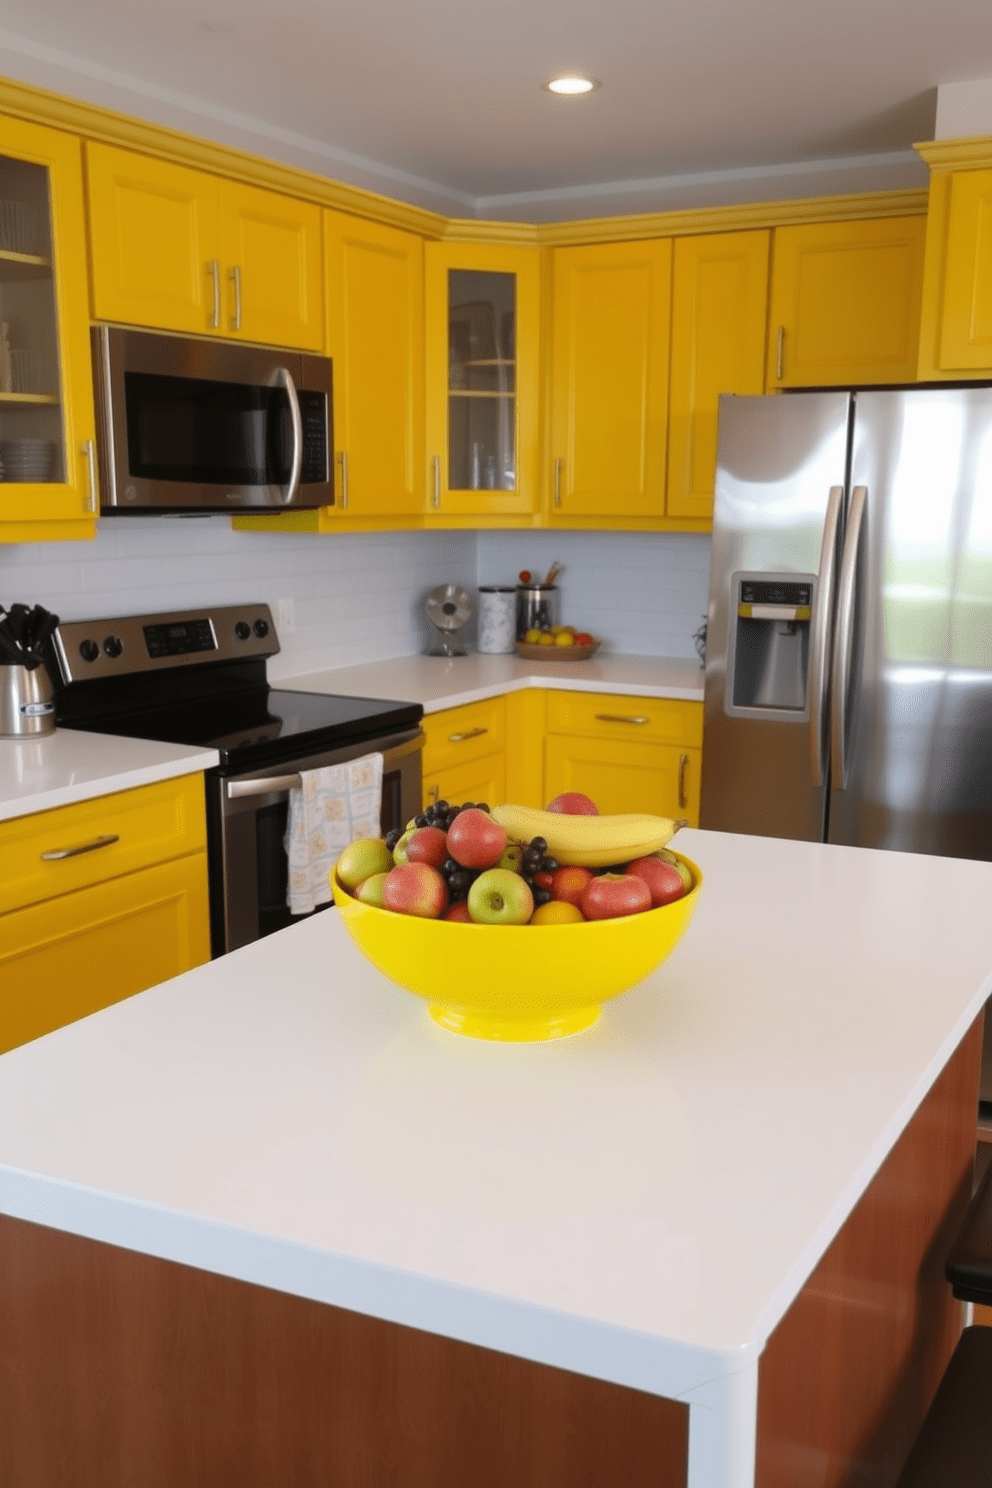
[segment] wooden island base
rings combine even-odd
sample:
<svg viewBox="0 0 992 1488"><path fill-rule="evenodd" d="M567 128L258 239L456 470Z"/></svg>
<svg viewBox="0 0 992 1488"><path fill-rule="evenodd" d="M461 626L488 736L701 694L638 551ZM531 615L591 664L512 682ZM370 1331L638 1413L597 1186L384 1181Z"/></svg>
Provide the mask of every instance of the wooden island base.
<svg viewBox="0 0 992 1488"><path fill-rule="evenodd" d="M689 1410L684 1404L5 1217L0 1220L0 1488L465 1488L680 1488L688 1482ZM968 1201L973 1160L981 1032L978 1019L764 1349L759 1366L757 1477L758 1488L891 1488L961 1329L961 1311L942 1276L943 1250Z"/></svg>

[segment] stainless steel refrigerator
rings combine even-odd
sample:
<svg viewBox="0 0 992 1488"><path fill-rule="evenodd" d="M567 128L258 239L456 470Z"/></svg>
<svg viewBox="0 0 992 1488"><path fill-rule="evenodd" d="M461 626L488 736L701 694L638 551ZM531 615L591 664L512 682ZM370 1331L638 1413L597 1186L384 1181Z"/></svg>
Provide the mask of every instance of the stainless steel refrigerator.
<svg viewBox="0 0 992 1488"><path fill-rule="evenodd" d="M701 826L715 829L992 860L992 387L840 392L721 398L707 636ZM992 1097L992 1068L988 1059L983 1096Z"/></svg>

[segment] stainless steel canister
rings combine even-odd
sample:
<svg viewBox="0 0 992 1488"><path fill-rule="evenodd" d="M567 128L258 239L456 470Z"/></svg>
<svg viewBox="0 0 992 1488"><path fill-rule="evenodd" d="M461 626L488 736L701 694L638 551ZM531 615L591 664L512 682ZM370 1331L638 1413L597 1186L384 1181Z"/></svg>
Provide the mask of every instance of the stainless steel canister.
<svg viewBox="0 0 992 1488"><path fill-rule="evenodd" d="M560 592L555 585L531 585L518 585L517 594L517 638L522 640L529 629L547 630L560 623Z"/></svg>
<svg viewBox="0 0 992 1488"><path fill-rule="evenodd" d="M502 654L512 653L515 648L516 604L516 586L479 586L478 649L479 653Z"/></svg>
<svg viewBox="0 0 992 1488"><path fill-rule="evenodd" d="M0 738L34 737L53 732L55 728L55 708L52 685L44 666L31 669L18 665L0 664Z"/></svg>

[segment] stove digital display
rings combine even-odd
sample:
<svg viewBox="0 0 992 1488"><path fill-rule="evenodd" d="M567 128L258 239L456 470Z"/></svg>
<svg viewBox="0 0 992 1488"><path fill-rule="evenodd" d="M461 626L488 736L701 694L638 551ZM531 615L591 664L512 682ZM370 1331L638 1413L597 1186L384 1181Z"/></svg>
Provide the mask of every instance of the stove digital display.
<svg viewBox="0 0 992 1488"><path fill-rule="evenodd" d="M211 621L202 618L188 621L145 625L143 630L149 658L157 658L217 650L215 637Z"/></svg>

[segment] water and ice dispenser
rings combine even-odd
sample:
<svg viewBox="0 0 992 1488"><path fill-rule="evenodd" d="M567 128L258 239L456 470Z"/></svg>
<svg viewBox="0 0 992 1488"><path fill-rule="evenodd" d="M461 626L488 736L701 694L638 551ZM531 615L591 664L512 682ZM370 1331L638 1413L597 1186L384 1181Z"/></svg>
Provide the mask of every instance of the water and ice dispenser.
<svg viewBox="0 0 992 1488"><path fill-rule="evenodd" d="M815 575L752 573L733 574L733 601L730 608L730 644L728 662L726 713L736 716L765 717L771 712L789 714L798 722L809 716L809 642Z"/></svg>

